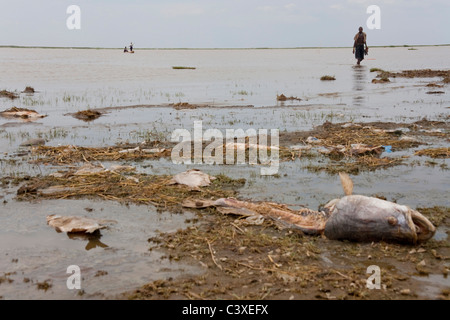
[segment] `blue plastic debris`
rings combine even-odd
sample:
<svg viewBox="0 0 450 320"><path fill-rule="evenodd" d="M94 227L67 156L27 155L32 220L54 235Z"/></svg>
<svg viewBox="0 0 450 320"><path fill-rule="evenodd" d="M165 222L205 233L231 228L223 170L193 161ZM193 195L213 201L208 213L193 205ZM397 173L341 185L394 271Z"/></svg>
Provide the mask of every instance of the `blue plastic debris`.
<svg viewBox="0 0 450 320"><path fill-rule="evenodd" d="M386 153L391 153L392 151L392 146L382 146L385 150Z"/></svg>

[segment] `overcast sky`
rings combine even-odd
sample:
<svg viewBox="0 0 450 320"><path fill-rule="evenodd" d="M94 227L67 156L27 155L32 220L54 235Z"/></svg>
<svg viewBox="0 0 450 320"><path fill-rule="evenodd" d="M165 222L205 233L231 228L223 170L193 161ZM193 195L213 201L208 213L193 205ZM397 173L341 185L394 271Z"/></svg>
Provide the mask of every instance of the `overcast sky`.
<svg viewBox="0 0 450 320"><path fill-rule="evenodd" d="M270 47L353 46L353 37L359 26L363 26L368 36L368 45L389 45L450 44L450 0L410 0L327 0L323 1L299 0L166 0L162 1L142 0L16 0L0 1L0 45L92 47L123 47L133 41L137 48L233 48ZM81 10L81 30L69 30L65 23L69 16L66 12L68 5L78 5ZM368 5L376 5L380 7L381 29L369 30L366 23L371 14L366 13Z"/></svg>

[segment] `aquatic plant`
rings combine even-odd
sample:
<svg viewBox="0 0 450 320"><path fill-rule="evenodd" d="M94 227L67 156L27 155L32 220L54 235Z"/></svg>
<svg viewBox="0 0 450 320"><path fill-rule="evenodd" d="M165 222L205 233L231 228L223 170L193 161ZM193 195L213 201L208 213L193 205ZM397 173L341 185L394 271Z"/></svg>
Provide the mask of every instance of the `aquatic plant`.
<svg viewBox="0 0 450 320"><path fill-rule="evenodd" d="M187 69L194 70L196 69L196 67L192 67L180 66L172 66L172 69L177 70Z"/></svg>
<svg viewBox="0 0 450 320"><path fill-rule="evenodd" d="M323 76L319 79L322 81L328 81L335 80L337 79L333 76L332 76L327 75Z"/></svg>
<svg viewBox="0 0 450 320"><path fill-rule="evenodd" d="M0 93L0 97L3 97L8 98L12 100L19 98L18 97L18 95L16 93L5 90L1 90Z"/></svg>

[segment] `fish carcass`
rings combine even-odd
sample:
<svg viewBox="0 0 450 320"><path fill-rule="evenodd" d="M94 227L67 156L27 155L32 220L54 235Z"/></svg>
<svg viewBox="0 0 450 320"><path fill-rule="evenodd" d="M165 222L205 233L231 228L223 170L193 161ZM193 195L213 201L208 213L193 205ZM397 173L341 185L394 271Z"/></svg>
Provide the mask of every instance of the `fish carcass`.
<svg viewBox="0 0 450 320"><path fill-rule="evenodd" d="M436 229L428 219L417 211L406 206L372 197L357 195L352 195L353 183L347 174L340 174L341 180L346 196L342 198L330 201L321 212L304 208L296 211L289 208L285 205L268 202L253 202L241 201L231 198L223 198L216 200L185 200L182 206L190 208L197 208L216 207L219 212L227 214L234 214L244 216L252 216L259 215L271 219L285 227L302 231L304 234L317 235L323 234L329 239L359 241L365 242L370 241L382 241L408 243L413 244L429 240L434 234Z"/></svg>

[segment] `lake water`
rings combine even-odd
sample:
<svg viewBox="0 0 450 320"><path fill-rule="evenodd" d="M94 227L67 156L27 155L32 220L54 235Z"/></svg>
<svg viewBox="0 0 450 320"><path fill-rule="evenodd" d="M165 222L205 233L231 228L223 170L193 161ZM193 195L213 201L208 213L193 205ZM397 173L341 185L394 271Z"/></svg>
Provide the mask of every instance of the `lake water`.
<svg viewBox="0 0 450 320"><path fill-rule="evenodd" d="M175 50L139 50L134 54L125 54L118 50L0 48L0 90L21 91L31 85L37 92L33 95L20 94L20 98L15 100L0 98L0 111L14 106L30 108L48 116L33 123L0 118L0 163L2 176L34 175L56 171L57 167L29 164L26 157L16 156L20 143L29 138L43 137L48 140L47 145L70 144L85 146L103 146L125 141L139 142L149 138L168 138L173 130L180 128L191 130L195 121L202 120L204 128L278 129L282 131L307 130L326 121L339 122L385 121L407 123L422 119L448 121L450 96L446 86L443 94L427 94L427 84L441 79L418 79L394 78L387 84L371 84L376 75L369 68L379 68L390 71L417 69L450 69L450 46L443 47L393 48L371 48L361 67L357 67L350 49ZM197 273L200 269L179 264L161 263L161 253L148 251L147 239L160 231L173 231L183 226L190 215L159 214L152 207L134 206L127 207L109 202L81 200L48 201L25 203L14 200L16 188L0 188L0 197L7 202L0 205L0 276L8 272L13 282L0 284L0 296L7 298L81 298L65 287L67 265L80 264L85 277L83 298L110 296L143 284L148 281L184 273ZM300 161L281 163L278 177L261 177L256 166L199 166L210 174L223 173L235 178L247 178L247 184L240 192L242 196L253 199L302 204L314 209L341 194L339 180L324 173L311 173L304 169ZM437 165L402 166L354 176L355 190L362 194L381 194L413 207L449 206L448 193L450 182L448 171L441 169L449 160L441 160ZM118 224L105 232L100 240L105 246L93 244L85 239L69 239L66 235L57 233L46 225L45 216L52 213L67 215L87 215L85 208L93 209L96 217L118 220ZM175 174L192 166L175 165L166 159L137 164L139 171L154 174ZM106 108L106 114L93 122L85 123L66 114L90 108ZM168 105L179 102L206 105L210 107L188 110L176 110ZM36 283L48 280L54 285L46 292L36 289ZM302 101L278 102L276 98L280 94L297 97ZM335 76L336 81L319 81L323 75ZM173 66L195 67L195 69L173 70ZM430 139L430 142L448 146L448 142Z"/></svg>

